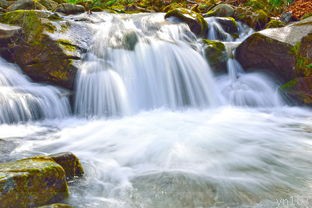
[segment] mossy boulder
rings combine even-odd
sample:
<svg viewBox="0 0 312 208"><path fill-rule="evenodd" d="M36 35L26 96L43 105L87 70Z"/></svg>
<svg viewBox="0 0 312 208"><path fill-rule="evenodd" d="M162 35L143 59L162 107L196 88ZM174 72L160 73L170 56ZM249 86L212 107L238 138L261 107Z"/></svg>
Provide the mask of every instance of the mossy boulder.
<svg viewBox="0 0 312 208"><path fill-rule="evenodd" d="M65 172L63 168L51 159L47 158L31 158L29 159L25 159L14 162L0 164L0 201L1 207L13 208L18 207L20 208L33 207L47 204L61 201L68 197L68 188L67 186Z"/></svg>
<svg viewBox="0 0 312 208"><path fill-rule="evenodd" d="M15 2L12 5L7 8L8 11L21 10L46 10L48 9L36 0L19 0Z"/></svg>
<svg viewBox="0 0 312 208"><path fill-rule="evenodd" d="M165 18L170 18L172 17L178 19L178 20L187 24L192 32L198 36L201 37L206 37L208 30L208 25L207 23L201 14L194 12L191 11L187 9L179 8L180 9L175 9L170 11L166 13Z"/></svg>
<svg viewBox="0 0 312 208"><path fill-rule="evenodd" d="M58 8L58 3L52 0L39 0L40 5L41 4L49 10L52 11L56 10L57 6Z"/></svg>
<svg viewBox="0 0 312 208"><path fill-rule="evenodd" d="M310 106L312 106L312 76L308 77L302 77L296 78L284 84L279 88L297 102L297 104L302 104Z"/></svg>
<svg viewBox="0 0 312 208"><path fill-rule="evenodd" d="M264 29L266 25L271 21L270 17L265 11L261 9L254 11L253 12L252 8L244 7L238 7L235 11L234 18L246 24L252 28L256 30L260 30Z"/></svg>
<svg viewBox="0 0 312 208"><path fill-rule="evenodd" d="M65 153L61 153L49 155L49 157L55 161L57 163L62 166L65 171L66 175L66 178L69 180L73 179L73 178L82 176L84 173L83 167L82 166L79 160L73 153L69 152L63 152Z"/></svg>
<svg viewBox="0 0 312 208"><path fill-rule="evenodd" d="M228 57L225 46L222 42L218 41L214 41L205 39L203 39L204 49L205 56L209 64L214 72L218 73L222 73L226 72L226 65L228 58Z"/></svg>
<svg viewBox="0 0 312 208"><path fill-rule="evenodd" d="M222 17L231 17L233 16L235 11L232 5L226 4L218 4L218 5L214 7L204 15L207 17L213 16Z"/></svg>
<svg viewBox="0 0 312 208"><path fill-rule="evenodd" d="M77 70L76 63L81 57L81 54L85 52L85 46L81 45L80 40L83 35L88 33L88 31L84 32L83 28L79 29L79 31L83 31L83 34L76 34L76 32L71 30L71 26L68 22L64 21L57 15L53 13L45 11L19 10L18 11L8 12L0 16L0 21L7 24L16 25L22 27L22 31L17 39L12 40L10 43L3 47L0 47L0 52L2 56L12 62L16 63L22 68L25 73L35 81L53 84L64 87L69 89L73 89L75 75ZM72 36L72 40L68 38ZM79 35L79 38L74 36Z"/></svg>
<svg viewBox="0 0 312 208"><path fill-rule="evenodd" d="M68 15L73 14L77 14L85 12L85 8L81 5L77 5L68 3L61 3L63 4L59 4L56 9L56 12L58 12Z"/></svg>
<svg viewBox="0 0 312 208"><path fill-rule="evenodd" d="M297 80L298 85L289 91L293 95L298 95L294 97L301 102L306 103L312 93L311 83L312 71L312 17L306 19L284 27L264 30L256 33L247 38L236 50L236 57L243 66L248 71L259 68L274 74L281 79L282 83L287 83L293 80Z"/></svg>

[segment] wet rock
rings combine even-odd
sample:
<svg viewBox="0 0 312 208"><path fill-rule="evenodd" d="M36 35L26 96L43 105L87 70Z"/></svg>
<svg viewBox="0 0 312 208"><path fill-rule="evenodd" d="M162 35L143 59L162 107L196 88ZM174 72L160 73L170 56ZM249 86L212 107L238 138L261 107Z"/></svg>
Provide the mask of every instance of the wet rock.
<svg viewBox="0 0 312 208"><path fill-rule="evenodd" d="M225 47L223 43L219 41L214 41L205 39L203 40L204 46L204 48L205 56L209 64L214 72L219 73L225 73L227 69L226 66L226 62L227 64L228 56Z"/></svg>
<svg viewBox="0 0 312 208"><path fill-rule="evenodd" d="M53 204L37 207L40 208L73 208L73 207L67 204L55 203L57 204Z"/></svg>
<svg viewBox="0 0 312 208"><path fill-rule="evenodd" d="M296 68L296 64L298 57L296 54L296 45L301 42L302 38L306 36L312 32L312 18L309 18L310 20L300 22L285 27L272 29L267 29L252 35L246 40L237 48L236 55L238 61L242 64L244 68L261 68L269 71L274 73L285 81L289 81L297 76Z"/></svg>
<svg viewBox="0 0 312 208"><path fill-rule="evenodd" d="M47 8L42 5L42 4L37 1L33 0L19 0L15 2L10 6L8 7L8 11L21 10L47 10Z"/></svg>
<svg viewBox="0 0 312 208"><path fill-rule="evenodd" d="M0 164L0 201L1 207L15 208L16 207L22 208L38 206L51 203L58 202L68 197L68 191L64 169L50 158L30 158L29 159L25 159L14 162Z"/></svg>
<svg viewBox="0 0 312 208"><path fill-rule="evenodd" d="M207 12L205 16L210 17L210 16L225 17L231 17L233 16L235 11L233 7L231 5L227 4L220 4L214 7L209 11Z"/></svg>
<svg viewBox="0 0 312 208"><path fill-rule="evenodd" d="M198 36L203 37L204 37L207 35L208 29L208 25L201 14L196 13L186 9L181 8L179 9L175 9L170 11L166 13L165 18L168 18L173 17L177 19L182 22L186 23L190 28L191 31Z"/></svg>
<svg viewBox="0 0 312 208"><path fill-rule="evenodd" d="M57 163L62 166L65 171L67 179L73 179L73 178L82 176L84 173L82 166L79 160L74 154L69 152L64 152L66 153L61 153L50 155L48 156L50 157Z"/></svg>
<svg viewBox="0 0 312 208"><path fill-rule="evenodd" d="M67 3L61 3L63 4L59 4L56 9L56 12L59 12L67 15L72 14L77 14L85 12L85 8L84 7L80 5L76 5Z"/></svg>
<svg viewBox="0 0 312 208"><path fill-rule="evenodd" d="M22 31L22 28L18 26L12 26L5 24L0 23L0 43L6 42L10 39L14 37Z"/></svg>
<svg viewBox="0 0 312 208"><path fill-rule="evenodd" d="M230 17L217 17L216 19L217 21L222 27L226 32L233 35L234 34L238 35L238 28L237 23L234 18Z"/></svg>
<svg viewBox="0 0 312 208"><path fill-rule="evenodd" d="M0 48L1 55L8 60L16 63L22 68L25 73L35 81L48 83L60 86L69 89L73 89L75 76L77 69L77 62L86 51L86 47L88 47L87 40L83 37L87 37L90 31L84 26L71 22L63 21L62 18L54 13L43 11L20 10L18 11L8 12L0 16L0 22L13 25L17 25L23 28L17 40L12 41L5 47Z"/></svg>
<svg viewBox="0 0 312 208"><path fill-rule="evenodd" d="M297 104L305 104L311 106L312 106L312 76L310 77L302 77L296 78L286 83L279 88L288 95L293 100L297 102Z"/></svg>

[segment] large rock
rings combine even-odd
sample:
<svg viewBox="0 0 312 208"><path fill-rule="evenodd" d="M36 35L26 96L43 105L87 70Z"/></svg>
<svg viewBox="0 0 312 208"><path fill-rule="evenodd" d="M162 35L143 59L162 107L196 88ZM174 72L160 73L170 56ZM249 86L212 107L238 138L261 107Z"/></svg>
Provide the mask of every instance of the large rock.
<svg viewBox="0 0 312 208"><path fill-rule="evenodd" d="M201 14L196 13L186 9L181 8L179 9L175 9L170 11L166 13L165 18L168 18L173 17L177 19L182 22L186 23L189 27L192 32L198 36L202 37L206 37L208 30L208 25L207 23Z"/></svg>
<svg viewBox="0 0 312 208"><path fill-rule="evenodd" d="M47 10L47 8L45 7L37 1L35 0L19 0L15 2L10 6L8 7L8 11L21 10Z"/></svg>
<svg viewBox="0 0 312 208"><path fill-rule="evenodd" d="M10 61L18 64L28 76L30 76L34 81L41 82L45 82L64 87L69 89L73 89L75 76L77 69L77 62L85 51L88 44L83 37L88 36L90 32L86 27L81 24L63 21L60 17L53 13L41 11L20 10L18 11L9 12L0 16L0 21L9 24L21 26L23 31L20 35L19 39L14 41L7 45L0 48L1 55Z"/></svg>
<svg viewBox="0 0 312 208"><path fill-rule="evenodd" d="M39 208L73 208L73 207L67 204L57 203L54 204L46 205L38 207Z"/></svg>
<svg viewBox="0 0 312 208"><path fill-rule="evenodd" d="M22 208L38 206L61 201L68 196L68 191L64 169L50 158L30 158L8 163L0 164L0 203L1 207L13 208L17 207Z"/></svg>
<svg viewBox="0 0 312 208"><path fill-rule="evenodd" d="M311 78L312 76L312 16L302 21L280 28L268 29L255 33L243 42L236 50L236 57L246 70L261 69L274 74L284 82L286 87L282 87L283 90L294 96L297 101L310 104L312 92Z"/></svg>
<svg viewBox="0 0 312 208"><path fill-rule="evenodd" d="M40 3L49 10L52 11L56 10L57 6L58 8L58 3L52 0L39 0Z"/></svg>
<svg viewBox="0 0 312 208"><path fill-rule="evenodd" d="M235 9L234 17L235 19L242 22L246 24L250 27L258 31L264 29L271 19L267 13L263 10L261 9L254 11L253 9L246 7L239 7Z"/></svg>
<svg viewBox="0 0 312 208"><path fill-rule="evenodd" d="M259 68L264 69L270 72L273 72L284 80L289 80L297 76L296 67L296 62L297 58L296 51L302 39L310 33L312 33L312 18L308 18L307 20L281 28L267 29L260 32L255 33L247 39L237 48L236 53L236 57L241 64L242 64L244 68L250 69L255 68L253 69ZM306 51L310 51L312 49L306 49Z"/></svg>
<svg viewBox="0 0 312 208"><path fill-rule="evenodd" d="M60 3L56 9L56 12L58 12L69 15L70 14L77 14L85 12L85 8L83 6L79 5L72 4L66 3L62 3L61 5Z"/></svg>
<svg viewBox="0 0 312 208"><path fill-rule="evenodd" d="M232 6L228 4L220 4L216 6L211 9L211 10L207 12L205 16L210 16L227 17L231 17L233 16L235 11L233 7L234 6Z"/></svg>

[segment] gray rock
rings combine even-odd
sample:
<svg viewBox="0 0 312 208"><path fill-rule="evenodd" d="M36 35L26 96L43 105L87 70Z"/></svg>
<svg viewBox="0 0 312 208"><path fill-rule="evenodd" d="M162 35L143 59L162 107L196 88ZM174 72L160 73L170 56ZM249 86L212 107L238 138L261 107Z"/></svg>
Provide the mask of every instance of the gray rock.
<svg viewBox="0 0 312 208"><path fill-rule="evenodd" d="M8 7L8 11L21 10L47 10L47 8L43 6L43 5L38 2L34 0L19 0L15 2L10 6Z"/></svg>
<svg viewBox="0 0 312 208"><path fill-rule="evenodd" d="M77 14L85 12L85 8L84 7L80 5L76 5L67 3L62 3L61 5L60 3L56 9L56 12L59 12L67 15L72 14Z"/></svg>

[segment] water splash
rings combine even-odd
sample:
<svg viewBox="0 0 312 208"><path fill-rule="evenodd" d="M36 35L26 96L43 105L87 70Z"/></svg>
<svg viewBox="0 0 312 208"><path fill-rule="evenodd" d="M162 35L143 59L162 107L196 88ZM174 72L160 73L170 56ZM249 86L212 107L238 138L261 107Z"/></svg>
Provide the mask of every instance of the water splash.
<svg viewBox="0 0 312 208"><path fill-rule="evenodd" d="M47 118L51 119L54 118L61 118L69 115L70 109L67 97L59 90L53 87L45 86L32 83L22 74L17 66L8 63L0 58L0 101L1 105L0 112L0 123L11 123L22 122Z"/></svg>

